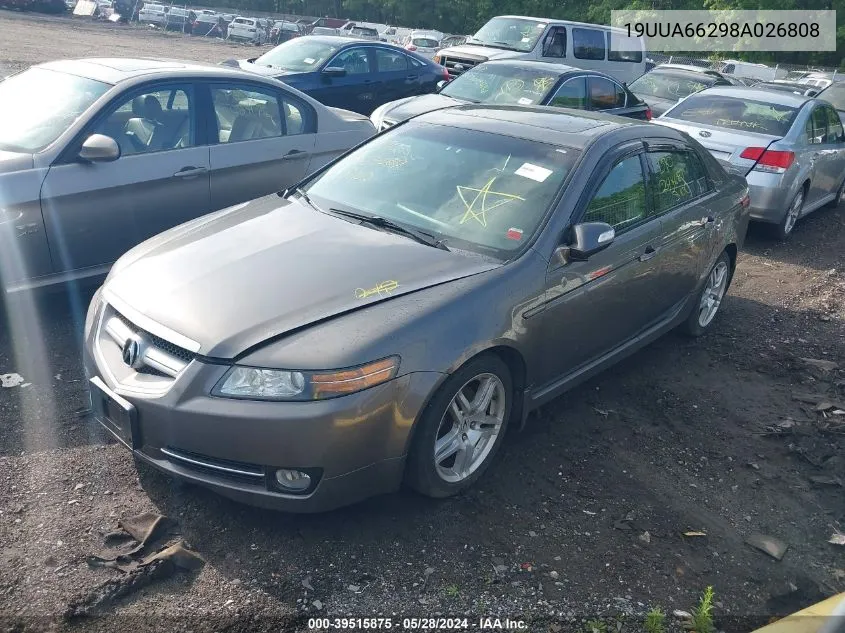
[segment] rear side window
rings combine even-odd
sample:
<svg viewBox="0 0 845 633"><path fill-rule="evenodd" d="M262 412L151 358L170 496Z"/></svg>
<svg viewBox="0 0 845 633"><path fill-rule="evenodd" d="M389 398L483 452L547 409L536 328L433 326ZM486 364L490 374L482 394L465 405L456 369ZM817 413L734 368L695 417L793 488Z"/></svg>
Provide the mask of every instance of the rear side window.
<svg viewBox="0 0 845 633"><path fill-rule="evenodd" d="M812 111L811 116L807 121L806 128L807 135L811 144L820 144L824 142L827 135L827 118L823 107L817 107Z"/></svg>
<svg viewBox="0 0 845 633"><path fill-rule="evenodd" d="M587 105L586 84L586 79L582 76L566 81L557 91L548 104L552 106L579 109L586 109Z"/></svg>
<svg viewBox="0 0 845 633"><path fill-rule="evenodd" d="M607 57L609 61L615 61L637 63L642 62L643 53L640 41L636 38L618 34L611 38L611 32L606 32L608 54Z"/></svg>
<svg viewBox="0 0 845 633"><path fill-rule="evenodd" d="M824 109L827 115L828 122L826 143L837 143L842 142L843 128L840 118L837 112L832 108L825 106Z"/></svg>
<svg viewBox="0 0 845 633"><path fill-rule="evenodd" d="M614 166L601 185L586 209L582 222L604 222L610 225L619 233L637 224L646 217L647 210L645 188L640 157L636 155L622 160Z"/></svg>
<svg viewBox="0 0 845 633"><path fill-rule="evenodd" d="M596 60L601 60L605 59L605 39L604 32L599 30L586 28L573 28L572 31L574 56L579 59Z"/></svg>
<svg viewBox="0 0 845 633"><path fill-rule="evenodd" d="M703 94L690 96L672 109L668 114L670 118L730 129L784 137L789 130L797 113L797 109L789 106L755 101L741 98Z"/></svg>
<svg viewBox="0 0 845 633"><path fill-rule="evenodd" d="M625 107L626 101L626 95L622 87L614 82L602 77L588 77L589 97L589 107L593 110L605 110Z"/></svg>
<svg viewBox="0 0 845 633"><path fill-rule="evenodd" d="M650 182L655 198L655 213L661 214L690 200L694 199L707 192L710 188L706 176L706 171L699 157L691 151L667 151L663 152L651 152L647 154L650 170Z"/></svg>
<svg viewBox="0 0 845 633"><path fill-rule="evenodd" d="M399 52L379 48L375 50L376 63L379 72L389 72L404 71L408 69L407 56Z"/></svg>

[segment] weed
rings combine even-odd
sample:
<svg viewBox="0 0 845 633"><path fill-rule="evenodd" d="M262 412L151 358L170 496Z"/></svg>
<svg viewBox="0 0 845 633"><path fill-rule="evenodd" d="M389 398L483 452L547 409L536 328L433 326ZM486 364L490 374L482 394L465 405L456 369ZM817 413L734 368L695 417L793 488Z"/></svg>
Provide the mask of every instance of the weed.
<svg viewBox="0 0 845 633"><path fill-rule="evenodd" d="M647 614L644 625L646 633L665 633L666 627L665 621L666 615L659 607L652 608Z"/></svg>
<svg viewBox="0 0 845 633"><path fill-rule="evenodd" d="M714 596L714 592L712 586L708 586L705 590L701 598L698 606L692 610L692 615L691 628L697 633L713 633L715 630L712 613L712 605Z"/></svg>
<svg viewBox="0 0 845 633"><path fill-rule="evenodd" d="M452 584L448 585L444 588L445 595L451 598L457 597L459 593L459 589L457 585Z"/></svg>
<svg viewBox="0 0 845 633"><path fill-rule="evenodd" d="M587 633L607 633L607 626L605 622L601 620L597 619L593 619L586 622L585 629Z"/></svg>

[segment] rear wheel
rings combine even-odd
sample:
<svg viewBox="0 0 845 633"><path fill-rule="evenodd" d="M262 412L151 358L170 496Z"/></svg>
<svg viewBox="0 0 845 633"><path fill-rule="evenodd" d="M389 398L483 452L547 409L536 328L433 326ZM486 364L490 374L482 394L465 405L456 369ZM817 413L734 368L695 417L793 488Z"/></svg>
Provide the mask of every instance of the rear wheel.
<svg viewBox="0 0 845 633"><path fill-rule="evenodd" d="M803 186L794 196L789 206L783 219L775 228L775 235L781 240L786 240L793 230L801 214L803 208L805 193Z"/></svg>
<svg viewBox="0 0 845 633"><path fill-rule="evenodd" d="M845 196L845 180L844 178L839 187L833 200L832 200L826 204L826 207L831 208L835 208L839 207L843 200L843 196Z"/></svg>
<svg viewBox="0 0 845 633"><path fill-rule="evenodd" d="M722 253L713 266L698 297L697 303L682 327L683 331L690 336L697 337L705 333L715 318L730 281L730 258L726 252Z"/></svg>
<svg viewBox="0 0 845 633"><path fill-rule="evenodd" d="M425 495L438 498L452 496L469 487L480 477L493 460L503 440L512 409L513 392L511 376L507 365L498 357L492 354L485 354L470 361L446 380L429 403L418 423L406 470L406 481L412 488Z"/></svg>

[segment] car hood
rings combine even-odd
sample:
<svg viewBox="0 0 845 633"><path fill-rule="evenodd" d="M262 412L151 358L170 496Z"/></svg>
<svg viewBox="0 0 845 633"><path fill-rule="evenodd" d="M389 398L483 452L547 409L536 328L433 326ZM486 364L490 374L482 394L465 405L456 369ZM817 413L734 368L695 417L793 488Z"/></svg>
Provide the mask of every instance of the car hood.
<svg viewBox="0 0 845 633"><path fill-rule="evenodd" d="M104 296L120 309L121 304L199 344L199 354L230 360L272 338L375 303L495 268L502 264L486 258L433 248L394 234L368 228L314 210L297 201L286 201L274 195L237 206L169 231L138 246L118 261L104 288Z"/></svg>
<svg viewBox="0 0 845 633"><path fill-rule="evenodd" d="M673 100L655 97L655 96L632 91L638 98L646 103L651 108L653 117L659 116L666 112L670 108L677 104L679 100Z"/></svg>
<svg viewBox="0 0 845 633"><path fill-rule="evenodd" d="M388 119L394 122L400 122L420 114L466 103L462 101L440 94L430 94L428 95L416 96L398 100L387 104L384 109L383 114L383 118Z"/></svg>
<svg viewBox="0 0 845 633"><path fill-rule="evenodd" d="M34 168L34 160L31 154L6 151L0 150L0 173L10 173Z"/></svg>
<svg viewBox="0 0 845 633"><path fill-rule="evenodd" d="M487 47L481 45L467 44L442 50L438 53L448 57L457 56L480 61L517 58L526 54L523 52Z"/></svg>

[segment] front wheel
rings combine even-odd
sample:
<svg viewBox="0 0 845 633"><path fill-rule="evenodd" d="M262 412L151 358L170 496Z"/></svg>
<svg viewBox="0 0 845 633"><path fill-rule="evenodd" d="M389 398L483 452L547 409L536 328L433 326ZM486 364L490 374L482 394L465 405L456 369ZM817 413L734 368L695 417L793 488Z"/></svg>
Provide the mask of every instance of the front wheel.
<svg viewBox="0 0 845 633"><path fill-rule="evenodd" d="M418 422L406 469L406 483L424 495L439 498L455 495L472 485L490 465L502 442L512 410L513 390L511 375L507 365L496 355L485 354L470 361L446 380L431 400Z"/></svg>
<svg viewBox="0 0 845 633"><path fill-rule="evenodd" d="M710 271L702 289L699 294L695 306L682 327L683 331L690 336L697 337L705 333L715 318L727 289L730 279L730 258L726 252L722 252Z"/></svg>

